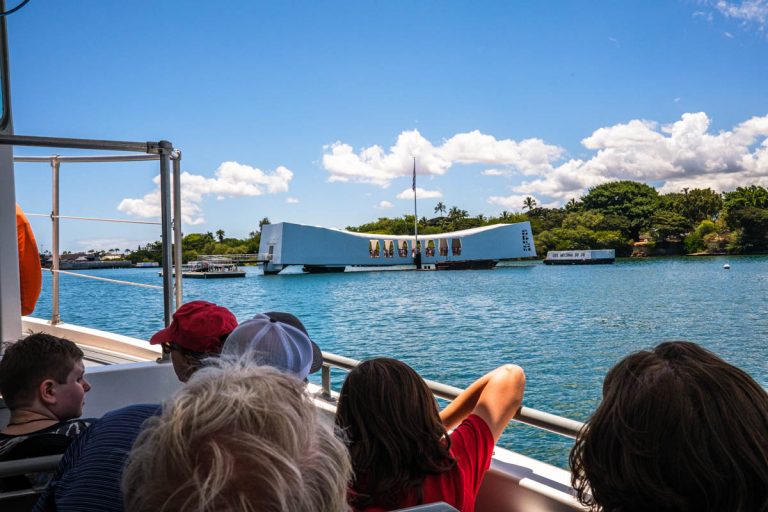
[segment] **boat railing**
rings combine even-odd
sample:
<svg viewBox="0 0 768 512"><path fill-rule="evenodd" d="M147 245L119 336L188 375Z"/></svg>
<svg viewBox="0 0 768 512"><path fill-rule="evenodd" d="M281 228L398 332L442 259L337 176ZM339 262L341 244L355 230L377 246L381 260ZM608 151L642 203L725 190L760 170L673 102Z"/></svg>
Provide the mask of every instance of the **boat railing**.
<svg viewBox="0 0 768 512"><path fill-rule="evenodd" d="M61 322L59 307L59 274L66 274L85 278L163 290L164 317L165 325L169 325L173 312L182 304L181 260L181 207L180 174L181 152L173 147L169 141L149 142L136 142L4 135L0 135L0 144L5 145L135 152L144 154L123 155L47 156L14 156L14 162L39 163L49 163L52 170L52 209L50 214L27 214L33 216L49 217L52 222L52 307L51 324L55 325ZM60 234L59 219L161 225L163 284L159 286L103 278L60 270L59 238ZM87 163L132 162L138 161L159 161L160 174L161 221L148 221L60 215L59 174L62 163ZM175 283L171 268L172 264L175 268Z"/></svg>
<svg viewBox="0 0 768 512"><path fill-rule="evenodd" d="M584 425L584 423L528 407L522 407L513 420L514 421L574 439ZM323 396L330 399L332 394L331 379L331 372L332 368L350 371L361 362L360 361L323 351L323 365L321 375L321 385ZM448 400L454 400L463 390L459 388L434 381L426 380L428 386L437 397Z"/></svg>
<svg viewBox="0 0 768 512"><path fill-rule="evenodd" d="M200 255L199 258L204 260L208 260L218 258L224 258L229 259L236 263L254 263L272 260L272 255L267 253L235 253L237 254L214 255Z"/></svg>

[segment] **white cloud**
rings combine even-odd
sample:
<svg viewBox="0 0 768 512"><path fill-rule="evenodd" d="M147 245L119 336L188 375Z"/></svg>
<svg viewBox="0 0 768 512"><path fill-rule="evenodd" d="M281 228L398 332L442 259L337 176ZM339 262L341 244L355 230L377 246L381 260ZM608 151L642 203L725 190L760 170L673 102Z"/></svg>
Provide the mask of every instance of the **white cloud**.
<svg viewBox="0 0 768 512"><path fill-rule="evenodd" d="M768 116L754 117L737 125L730 130L714 134L709 131L711 121L704 112L683 114L678 121L661 127L655 122L644 120L632 120L626 123L600 128L581 141L584 146L597 152L588 160L570 159L541 173L532 180L511 187L512 196L494 196L488 201L504 206L515 207L525 195L535 195L562 202L582 195L591 187L610 181L626 179L649 182L661 183L660 192L678 191L684 187L712 188L719 191L730 190L745 183L768 185Z"/></svg>
<svg viewBox="0 0 768 512"><path fill-rule="evenodd" d="M495 195L488 199L491 203L512 208L519 208L520 199L530 195L540 198L540 205L554 205L582 195L590 188L610 181L627 179L661 184L661 191L678 190L683 187L711 187L717 190L730 190L743 183L768 184L768 115L747 120L728 130L710 133L711 119L703 112L683 114L679 120L665 126L652 120L634 119L627 122L600 128L582 140L582 145L593 153L592 157L564 159L565 151L560 147L537 139L503 140L475 131L457 134L435 147L415 130L401 133L395 145L386 151L379 146L372 146L355 153L351 147L340 142L325 148L323 164L330 174L330 181L357 181L386 187L396 178L411 177L412 155L417 155L417 171L421 174L435 176L443 174L456 164L469 163L497 164L481 173L486 176L516 175L530 178L510 188L510 196ZM437 191L419 191L419 198L442 197ZM409 188L397 195L401 200L414 197Z"/></svg>
<svg viewBox="0 0 768 512"><path fill-rule="evenodd" d="M526 139L519 142L510 139L498 140L490 135L483 134L477 130L458 134L444 141L442 145L435 146L416 130L402 132L388 151L377 145L369 146L356 153L351 146L340 141L324 147L322 165L330 174L329 181L353 181L388 187L393 180L412 175L414 156L418 175L444 175L453 165L477 163L504 165L524 174L535 174L549 167L551 161L560 158L564 152L563 148L545 144L541 139Z"/></svg>
<svg viewBox="0 0 768 512"><path fill-rule="evenodd" d="M694 19L695 18L701 18L709 22L713 22L713 16L711 12L697 11L696 10L693 14Z"/></svg>
<svg viewBox="0 0 768 512"><path fill-rule="evenodd" d="M444 197L440 191L432 191L423 189L419 187L416 187L416 192L418 199L424 199L439 198ZM412 200L414 196L414 191L410 188L409 188L396 195L396 198L404 200L407 199Z"/></svg>
<svg viewBox="0 0 768 512"><path fill-rule="evenodd" d="M498 196L492 196L488 198L488 203L497 205L509 210L518 211L522 211L525 198L530 196L522 195L511 195L506 197ZM537 204L539 202L537 199Z"/></svg>
<svg viewBox="0 0 768 512"><path fill-rule="evenodd" d="M97 238L95 239L83 239L75 241L75 245L79 248L79 251L93 250L98 251L110 251L111 249L118 248L120 253L126 249L135 249L140 244L144 244L148 242L133 239L119 238Z"/></svg>
<svg viewBox="0 0 768 512"><path fill-rule="evenodd" d="M292 197L287 197L285 201L286 203L291 204L297 204L300 202L298 198Z"/></svg>
<svg viewBox="0 0 768 512"><path fill-rule="evenodd" d="M213 195L220 200L227 197L254 196L287 192L294 173L281 165L271 173L267 173L257 168L231 161L222 163L211 178L183 172L181 178L182 221L191 225L203 224L204 220L201 204L205 196ZM156 188L139 199L125 198L118 205L118 210L128 214L140 217L160 217L160 176L153 178Z"/></svg>
<svg viewBox="0 0 768 512"><path fill-rule="evenodd" d="M724 31L724 36L730 39L732 39L735 37L731 33L726 31L725 33Z"/></svg>
<svg viewBox="0 0 768 512"><path fill-rule="evenodd" d="M388 209L394 207L394 204L388 201L384 200L382 200L377 204L376 208L381 209Z"/></svg>
<svg viewBox="0 0 768 512"><path fill-rule="evenodd" d="M715 6L722 14L728 18L733 18L741 21L745 23L755 23L762 28L764 28L768 19L768 0L743 0L740 2L732 2L721 0L716 2Z"/></svg>

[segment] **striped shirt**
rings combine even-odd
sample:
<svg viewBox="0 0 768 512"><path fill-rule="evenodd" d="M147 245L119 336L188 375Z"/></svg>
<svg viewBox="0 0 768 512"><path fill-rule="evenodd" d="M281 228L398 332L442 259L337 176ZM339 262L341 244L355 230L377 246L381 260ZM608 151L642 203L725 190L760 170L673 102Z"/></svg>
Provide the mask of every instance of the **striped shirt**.
<svg viewBox="0 0 768 512"><path fill-rule="evenodd" d="M55 476L33 510L34 512L51 511L83 512L87 511L100 512L116 512L123 511L123 498L121 490L121 479L124 465L133 443L140 432L145 420L160 413L160 405L141 404L129 406L107 413L89 428L69 446L60 463Z"/></svg>

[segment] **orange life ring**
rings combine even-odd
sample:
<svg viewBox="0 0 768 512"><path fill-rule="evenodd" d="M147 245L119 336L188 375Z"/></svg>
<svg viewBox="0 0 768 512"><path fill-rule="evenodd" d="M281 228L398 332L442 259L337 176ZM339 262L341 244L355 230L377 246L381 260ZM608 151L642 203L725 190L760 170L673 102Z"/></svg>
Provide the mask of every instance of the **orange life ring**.
<svg viewBox="0 0 768 512"><path fill-rule="evenodd" d="M30 315L33 311L41 291L42 281L42 273L39 252L34 235L28 220L17 203L16 208L17 238L18 242L21 309L22 315Z"/></svg>

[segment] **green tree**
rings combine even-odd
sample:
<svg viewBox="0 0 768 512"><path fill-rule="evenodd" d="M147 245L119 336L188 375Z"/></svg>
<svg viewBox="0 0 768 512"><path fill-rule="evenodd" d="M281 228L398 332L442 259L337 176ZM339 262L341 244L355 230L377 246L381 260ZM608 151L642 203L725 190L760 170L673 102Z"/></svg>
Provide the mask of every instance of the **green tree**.
<svg viewBox="0 0 768 512"><path fill-rule="evenodd" d="M712 220L716 219L723 205L722 195L708 188L704 189L689 189L685 188L679 193L672 193L661 196L662 202L662 207L680 214L688 220L691 226L694 226L706 219Z"/></svg>
<svg viewBox="0 0 768 512"><path fill-rule="evenodd" d="M547 208L539 207L531 210L526 214L531 223L532 229L534 234L560 227L566 214L565 210L557 208Z"/></svg>
<svg viewBox="0 0 768 512"><path fill-rule="evenodd" d="M447 210L447 209L445 205L441 200L440 202L438 202L434 209L434 213L439 214L441 214L441 216L444 216Z"/></svg>
<svg viewBox="0 0 768 512"><path fill-rule="evenodd" d="M271 224L271 223L268 217L263 217L259 222L259 231L261 231L264 225Z"/></svg>
<svg viewBox="0 0 768 512"><path fill-rule="evenodd" d="M213 234L209 232L205 234L195 233L188 234L182 238L182 250L193 250L200 254L205 254L204 249L206 246L214 242Z"/></svg>
<svg viewBox="0 0 768 512"><path fill-rule="evenodd" d="M582 198L583 209L596 211L609 215L616 215L626 218L628 222L628 228L623 232L626 237L637 240L640 230L648 226L651 217L660 205L659 195L654 188L646 184L632 181L617 181L604 184L591 188L587 194Z"/></svg>
<svg viewBox="0 0 768 512"><path fill-rule="evenodd" d="M736 233L735 245L734 249L745 252L751 252L764 251L768 249L768 209L752 207L738 207L727 210L726 221L728 225L735 229Z"/></svg>
<svg viewBox="0 0 768 512"><path fill-rule="evenodd" d="M724 205L727 210L746 207L761 208L768 208L768 190L760 186L752 185L748 187L739 187L734 191L724 193Z"/></svg>
<svg viewBox="0 0 768 512"><path fill-rule="evenodd" d="M462 210L456 206L454 206L450 208L448 212L448 216L451 220L455 220L460 219L464 217L464 210Z"/></svg>
<svg viewBox="0 0 768 512"><path fill-rule="evenodd" d="M577 201L575 198L571 198L564 206L565 210L570 212L579 209L581 206L581 202Z"/></svg>
<svg viewBox="0 0 768 512"><path fill-rule="evenodd" d="M659 242L663 242L672 236L682 236L690 231L690 224L688 220L678 213L665 210L660 210L651 217L650 226L655 241Z"/></svg>
<svg viewBox="0 0 768 512"><path fill-rule="evenodd" d="M528 209L528 211L530 211L534 209L537 205L537 203L535 199L529 196L528 196L524 199L522 208L524 209Z"/></svg>
<svg viewBox="0 0 768 512"><path fill-rule="evenodd" d="M216 235L220 243L224 241L225 234L224 230L220 229L216 231Z"/></svg>
<svg viewBox="0 0 768 512"><path fill-rule="evenodd" d="M686 253L694 253L703 251L706 247L706 242L705 237L712 234L716 235L717 227L715 223L709 220L703 220L696 229L687 235L684 240L684 246Z"/></svg>

